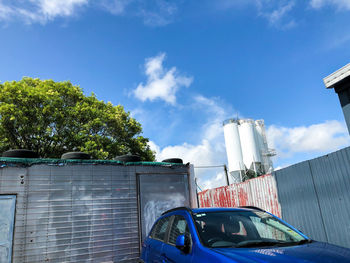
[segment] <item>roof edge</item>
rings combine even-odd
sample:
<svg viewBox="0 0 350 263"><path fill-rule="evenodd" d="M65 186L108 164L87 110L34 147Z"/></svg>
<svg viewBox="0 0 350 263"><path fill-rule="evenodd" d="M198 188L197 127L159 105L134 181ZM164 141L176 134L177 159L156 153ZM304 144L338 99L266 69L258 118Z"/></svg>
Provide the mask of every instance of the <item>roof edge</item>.
<svg viewBox="0 0 350 263"><path fill-rule="evenodd" d="M350 76L350 63L349 63L331 74L323 79L323 81L327 89L334 88L334 85L349 76Z"/></svg>

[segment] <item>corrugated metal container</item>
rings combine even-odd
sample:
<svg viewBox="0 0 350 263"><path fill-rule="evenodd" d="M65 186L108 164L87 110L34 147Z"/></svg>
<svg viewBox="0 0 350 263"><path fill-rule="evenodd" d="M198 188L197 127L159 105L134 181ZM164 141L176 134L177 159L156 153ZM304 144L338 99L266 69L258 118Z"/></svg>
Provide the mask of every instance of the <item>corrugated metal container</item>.
<svg viewBox="0 0 350 263"><path fill-rule="evenodd" d="M282 208L283 218L300 229L306 234L315 239L347 247L350 247L350 176L350 147L341 150L309 161L307 161L276 171L275 174L277 180L279 200Z"/></svg>
<svg viewBox="0 0 350 263"><path fill-rule="evenodd" d="M196 207L196 200L193 170L192 166L180 165L168 165L160 163L142 163L122 165L115 161L106 162L90 161L71 161L55 160L51 161L35 159L28 163L17 159L1 158L0 180L0 225L11 224L6 228L0 228L0 232L8 236L0 246L0 251L5 250L9 252L12 247L12 261L21 263L38 262L135 262L139 255L140 243L156 217L166 210L178 206L186 205ZM10 204L1 198L8 198L16 203L16 213L11 213ZM11 262L11 252L6 261L0 257L1 262ZM15 227L12 234L11 223ZM8 212L3 212L5 208L9 208Z"/></svg>
<svg viewBox="0 0 350 263"><path fill-rule="evenodd" d="M227 207L250 206L256 206L261 208L278 216L281 216L280 207L278 200L276 183L274 177L270 175L266 175L251 179L242 183L234 184L227 186L211 189L198 193L198 198L200 207Z"/></svg>

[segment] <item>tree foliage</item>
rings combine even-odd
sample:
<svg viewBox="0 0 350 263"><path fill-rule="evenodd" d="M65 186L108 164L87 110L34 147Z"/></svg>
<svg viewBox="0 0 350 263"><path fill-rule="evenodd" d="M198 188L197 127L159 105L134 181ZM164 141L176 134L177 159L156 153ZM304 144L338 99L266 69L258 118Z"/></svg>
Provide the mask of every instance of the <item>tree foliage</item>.
<svg viewBox="0 0 350 263"><path fill-rule="evenodd" d="M154 161L154 155L147 144L148 139L141 136L142 130L141 126L121 105L115 106L108 102L99 101L94 94L86 97L79 86L73 86L69 81L63 82L56 82L49 80L32 79L26 77L19 81L6 82L0 85L0 152L10 149L30 149L36 151L42 158L58 158L66 151L83 151L91 154L94 159L111 159L116 156L129 153L141 155L142 160Z"/></svg>

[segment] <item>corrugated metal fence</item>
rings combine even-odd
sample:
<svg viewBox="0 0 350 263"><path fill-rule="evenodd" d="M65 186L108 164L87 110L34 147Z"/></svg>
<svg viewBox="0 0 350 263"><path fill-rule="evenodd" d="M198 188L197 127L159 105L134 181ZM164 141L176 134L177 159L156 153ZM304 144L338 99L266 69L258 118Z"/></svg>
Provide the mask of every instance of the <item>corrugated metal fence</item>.
<svg viewBox="0 0 350 263"><path fill-rule="evenodd" d="M350 247L350 147L341 150L315 159L299 163L284 169L279 170L274 173L277 183L279 201L281 206L283 218L284 219L304 232L312 238L317 240L324 241L343 246Z"/></svg>
<svg viewBox="0 0 350 263"><path fill-rule="evenodd" d="M280 216L281 214L277 196L277 189L275 179L270 175L265 175L257 178L248 180L242 183L221 187L219 188L206 190L198 194L199 202L200 207L227 207L250 206L257 206L276 215Z"/></svg>
<svg viewBox="0 0 350 263"><path fill-rule="evenodd" d="M201 207L234 207L248 205L260 207L274 214L279 216L299 229L313 239L327 242L350 248L350 146L343 149L315 159L302 162L277 171L270 175L263 176L238 184L207 190L198 194L199 198L199 203Z"/></svg>

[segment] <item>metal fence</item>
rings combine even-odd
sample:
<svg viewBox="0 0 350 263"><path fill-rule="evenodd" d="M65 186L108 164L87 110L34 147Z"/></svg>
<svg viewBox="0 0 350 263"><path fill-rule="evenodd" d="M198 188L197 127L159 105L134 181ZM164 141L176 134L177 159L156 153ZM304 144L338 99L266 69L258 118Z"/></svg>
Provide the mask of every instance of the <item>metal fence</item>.
<svg viewBox="0 0 350 263"><path fill-rule="evenodd" d="M350 248L350 147L348 147L315 159L302 162L280 170L276 171L271 175L267 175L249 180L242 183L232 185L204 191L198 194L200 207L234 207L246 205L251 205L260 207L279 216L299 229L311 238L319 241L323 241Z"/></svg>
<svg viewBox="0 0 350 263"><path fill-rule="evenodd" d="M280 207L278 202L276 182L273 176L269 175L265 175L260 177L248 180L242 183L206 190L198 194L198 198L200 207L227 207L250 206L257 206L278 216L281 216Z"/></svg>
<svg viewBox="0 0 350 263"><path fill-rule="evenodd" d="M343 149L315 159L299 163L289 167L274 172L277 183L279 201L281 206L283 218L290 223L298 228L312 238L347 247L350 247L350 151L350 147Z"/></svg>

